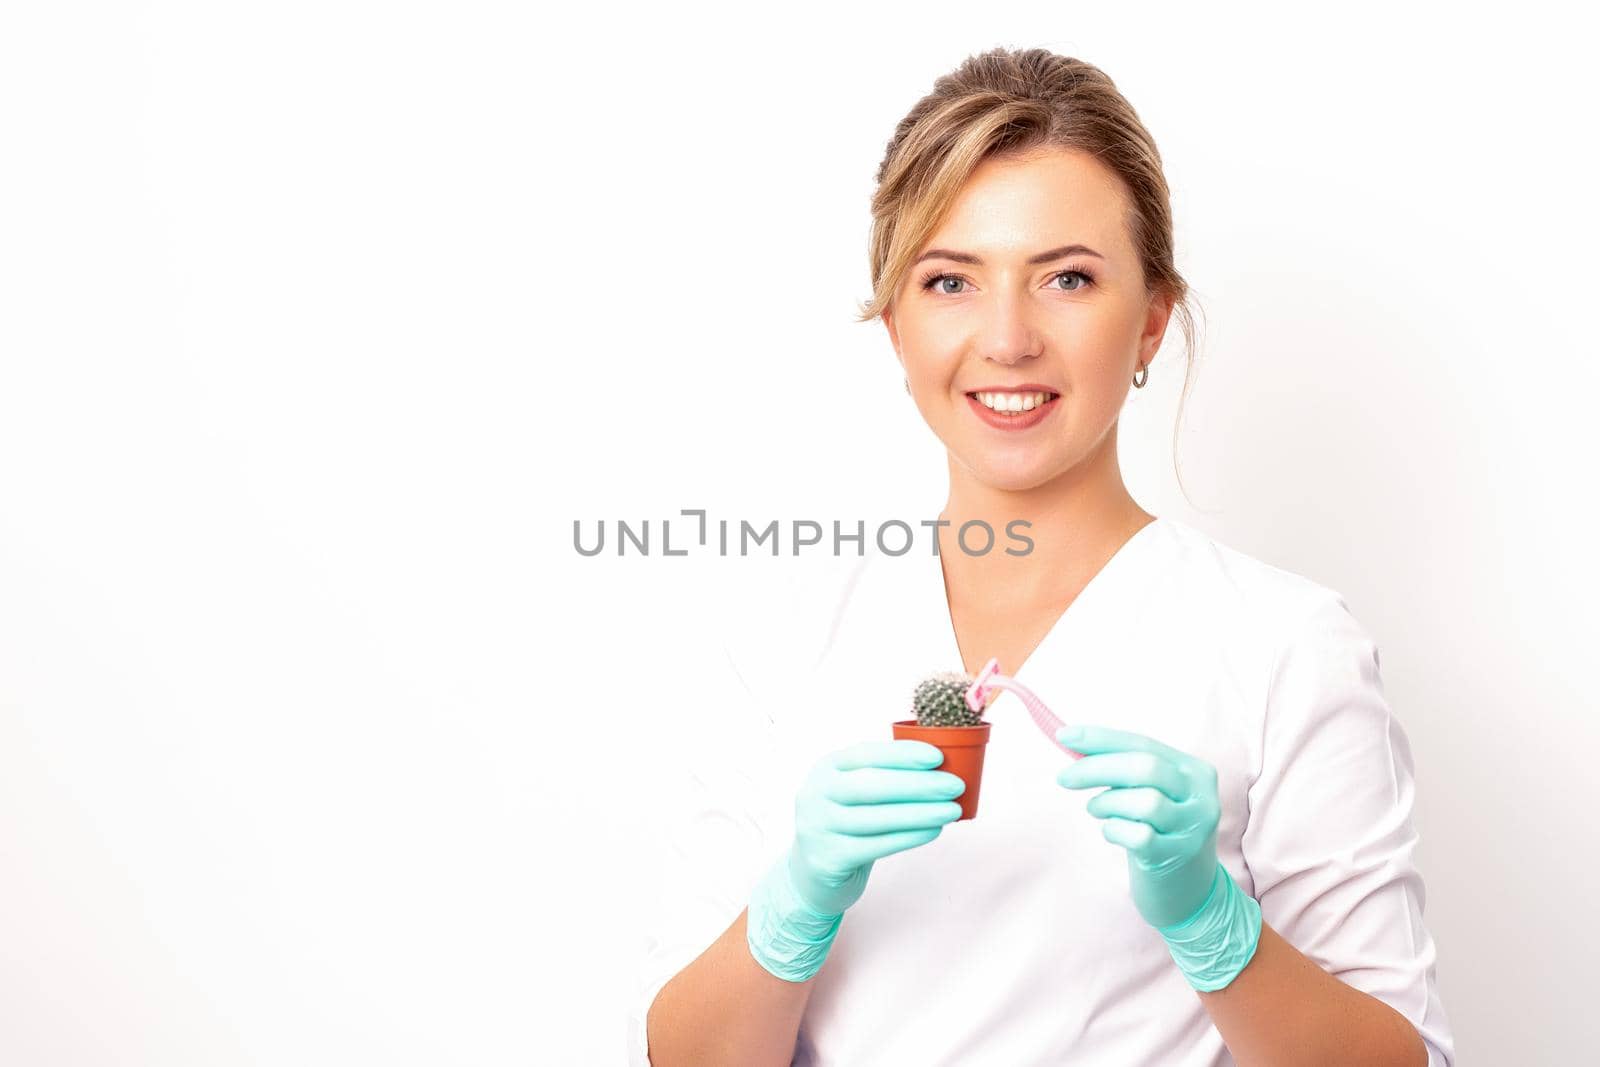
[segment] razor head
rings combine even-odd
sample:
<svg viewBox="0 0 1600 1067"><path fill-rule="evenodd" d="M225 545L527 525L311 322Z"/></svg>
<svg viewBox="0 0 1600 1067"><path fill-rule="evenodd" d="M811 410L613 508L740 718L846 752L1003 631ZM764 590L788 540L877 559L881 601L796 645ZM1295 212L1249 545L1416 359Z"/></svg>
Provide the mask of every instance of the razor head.
<svg viewBox="0 0 1600 1067"><path fill-rule="evenodd" d="M983 712L988 696L988 681L1000 671L998 659L991 657L978 674L976 678L965 694L966 702L969 708L975 712Z"/></svg>

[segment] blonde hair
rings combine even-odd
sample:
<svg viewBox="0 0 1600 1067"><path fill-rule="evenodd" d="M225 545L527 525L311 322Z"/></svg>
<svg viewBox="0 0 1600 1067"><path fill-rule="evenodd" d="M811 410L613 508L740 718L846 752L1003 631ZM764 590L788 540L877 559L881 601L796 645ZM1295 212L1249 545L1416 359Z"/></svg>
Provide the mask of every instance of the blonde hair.
<svg viewBox="0 0 1600 1067"><path fill-rule="evenodd" d="M876 174L869 253L873 298L863 305L856 321L866 322L891 309L914 260L978 165L993 157L1024 155L1038 149L1061 148L1090 153L1119 178L1130 202L1124 220L1150 296L1170 299L1185 340L1186 370L1178 423L1194 366L1196 333L1188 284L1174 265L1170 196L1157 146L1134 109L1104 72L1087 62L1041 49L1012 50L998 47L966 59L957 69L937 79L931 92L917 102L897 126ZM1178 426L1174 424L1174 467Z"/></svg>

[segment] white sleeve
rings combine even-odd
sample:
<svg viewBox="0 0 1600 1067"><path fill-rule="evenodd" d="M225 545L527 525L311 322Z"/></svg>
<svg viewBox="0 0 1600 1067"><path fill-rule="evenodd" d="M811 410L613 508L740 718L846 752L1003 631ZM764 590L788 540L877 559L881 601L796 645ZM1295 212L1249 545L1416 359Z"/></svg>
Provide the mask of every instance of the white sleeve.
<svg viewBox="0 0 1600 1067"><path fill-rule="evenodd" d="M760 813L766 800L757 774L771 760L763 754L772 742L767 719L724 644L710 651L720 661L718 668L697 675L697 707L680 721L684 730L670 737L669 748L660 752L663 788L648 813L655 831L640 869L654 893L645 895L651 906L636 945L635 994L629 1009L628 1061L631 1067L648 1067L646 1015L660 988L713 943L741 913L769 860L772 844Z"/></svg>
<svg viewBox="0 0 1600 1067"><path fill-rule="evenodd" d="M1407 736L1384 698L1376 645L1337 594L1330 591L1280 647L1270 679L1262 731L1260 771L1248 790L1249 814L1241 845L1264 921L1298 950L1340 980L1388 1004L1415 1025L1427 1046L1429 1067L1454 1067L1453 1038L1436 983L1436 948L1423 919L1425 886L1412 858L1418 838L1413 822L1414 764Z"/></svg>

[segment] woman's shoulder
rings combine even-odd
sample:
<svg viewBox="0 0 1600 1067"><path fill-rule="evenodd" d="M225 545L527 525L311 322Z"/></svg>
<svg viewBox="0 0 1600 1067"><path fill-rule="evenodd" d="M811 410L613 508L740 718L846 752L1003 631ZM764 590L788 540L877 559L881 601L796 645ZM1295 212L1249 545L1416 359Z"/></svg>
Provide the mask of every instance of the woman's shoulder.
<svg viewBox="0 0 1600 1067"><path fill-rule="evenodd" d="M1244 551L1202 529L1180 520L1168 518L1160 520L1166 527L1171 544L1173 565L1168 590L1209 612L1277 643L1323 620L1350 613L1346 599L1339 590L1308 575Z"/></svg>
<svg viewBox="0 0 1600 1067"><path fill-rule="evenodd" d="M1173 580L1190 588L1178 600L1205 606L1189 618L1192 634L1207 633L1205 649L1236 667L1250 697L1242 704L1261 718L1244 735L1290 746L1337 720L1333 732L1370 729L1366 736L1388 736L1391 725L1382 692L1379 653L1374 637L1351 610L1344 595L1334 586L1234 547L1191 525L1172 523L1179 564ZM1285 750L1256 750L1247 762L1256 768L1253 778L1288 758Z"/></svg>

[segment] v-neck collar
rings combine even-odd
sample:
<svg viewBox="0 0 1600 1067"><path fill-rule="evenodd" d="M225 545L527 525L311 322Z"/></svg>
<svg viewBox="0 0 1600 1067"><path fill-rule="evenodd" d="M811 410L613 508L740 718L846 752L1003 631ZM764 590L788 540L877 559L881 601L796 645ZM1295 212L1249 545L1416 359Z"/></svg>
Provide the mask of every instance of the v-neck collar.
<svg viewBox="0 0 1600 1067"><path fill-rule="evenodd" d="M1094 604L1125 584L1129 569L1136 566L1144 546L1167 532L1170 520L1158 515L1130 536L1099 569L1053 622L1020 667L1003 663L999 664L1001 673L1021 680L1032 673L1030 668L1064 632L1093 610ZM929 552L926 558L927 571L922 583L929 592L931 600L930 613L940 634L939 643L943 659L952 665L947 669L966 673L949 601L941 556Z"/></svg>

